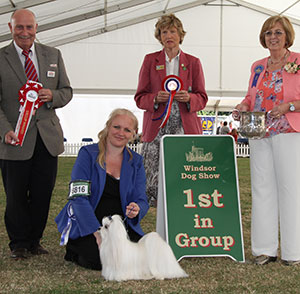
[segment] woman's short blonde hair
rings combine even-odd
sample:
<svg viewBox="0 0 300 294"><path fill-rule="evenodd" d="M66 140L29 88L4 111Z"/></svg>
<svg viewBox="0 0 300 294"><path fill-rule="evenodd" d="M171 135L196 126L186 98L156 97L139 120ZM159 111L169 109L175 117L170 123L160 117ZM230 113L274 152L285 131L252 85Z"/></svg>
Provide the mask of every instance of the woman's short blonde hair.
<svg viewBox="0 0 300 294"><path fill-rule="evenodd" d="M295 33L292 25L288 18L284 16L279 15L275 15L268 18L264 23L261 29L260 36L259 35L261 45L265 48L267 48L265 41L265 33L272 28L273 28L276 23L280 23L282 26L284 30L286 35L286 39L285 48L288 48L292 46L295 38Z"/></svg>
<svg viewBox="0 0 300 294"><path fill-rule="evenodd" d="M132 137L130 141L133 141L135 137L136 133L138 129L138 120L136 116L130 111L128 109L120 108L119 108L112 111L108 119L104 128L98 133L98 137L99 141L98 144L99 148L99 152L98 161L101 167L104 168L106 150L108 133L112 123L115 118L120 115L125 115L131 118L133 122L134 128L132 135ZM132 154L126 145L126 149L127 148L131 158L132 158Z"/></svg>
<svg viewBox="0 0 300 294"><path fill-rule="evenodd" d="M164 29L169 29L173 27L174 27L177 29L180 39L180 44L182 44L184 37L186 33L183 28L182 22L173 14L168 14L160 17L155 26L155 38L159 40L160 43L162 43L161 40L161 31Z"/></svg>

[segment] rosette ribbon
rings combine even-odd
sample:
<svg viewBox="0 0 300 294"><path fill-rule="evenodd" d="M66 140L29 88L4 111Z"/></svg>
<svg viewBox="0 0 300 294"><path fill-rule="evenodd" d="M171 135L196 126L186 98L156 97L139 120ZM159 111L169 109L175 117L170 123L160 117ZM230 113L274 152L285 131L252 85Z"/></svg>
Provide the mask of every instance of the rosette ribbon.
<svg viewBox="0 0 300 294"><path fill-rule="evenodd" d="M20 112L19 116L15 130L15 133L19 140L18 142L14 142L13 144L22 146L32 117L37 109L42 106L43 102L39 99L38 94L39 90L42 89L42 84L35 81L28 80L25 85L23 85L19 91L19 101L21 105L20 108Z"/></svg>
<svg viewBox="0 0 300 294"><path fill-rule="evenodd" d="M67 244L69 239L69 235L72 227L72 220L75 221L76 219L74 213L73 208L71 204L70 202L67 208L68 220L66 227L64 228L62 233L61 236L60 246L63 246Z"/></svg>
<svg viewBox="0 0 300 294"><path fill-rule="evenodd" d="M163 128L166 124L170 116L172 105L176 92L181 90L182 88L182 81L178 76L174 75L170 75L166 76L162 83L162 90L169 92L169 98L166 106L162 114L162 115L157 118L153 119L153 121L155 121L163 118L162 122L159 128Z"/></svg>

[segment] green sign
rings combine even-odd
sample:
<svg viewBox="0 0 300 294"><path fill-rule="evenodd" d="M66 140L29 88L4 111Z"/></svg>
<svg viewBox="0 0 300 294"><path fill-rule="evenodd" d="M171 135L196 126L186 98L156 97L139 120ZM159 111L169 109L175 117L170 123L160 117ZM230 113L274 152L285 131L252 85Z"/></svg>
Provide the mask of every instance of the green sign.
<svg viewBox="0 0 300 294"><path fill-rule="evenodd" d="M244 255L237 172L234 142L232 136L217 136L187 135L181 136L174 135L163 137L161 143L160 166L160 173L157 216L157 230L169 244L178 260L184 257L207 256L228 256L235 260L244 262Z"/></svg>

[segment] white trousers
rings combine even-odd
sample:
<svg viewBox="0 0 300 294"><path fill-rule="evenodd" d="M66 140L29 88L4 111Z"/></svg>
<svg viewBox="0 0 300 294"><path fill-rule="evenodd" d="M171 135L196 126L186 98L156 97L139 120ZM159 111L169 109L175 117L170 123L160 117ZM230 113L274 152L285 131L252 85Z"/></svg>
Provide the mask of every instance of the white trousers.
<svg viewBox="0 0 300 294"><path fill-rule="evenodd" d="M258 140L250 140L250 156L252 199L252 215L251 232L252 252L255 257L264 254L270 256L278 256L279 227L280 231L281 258L284 260L300 260L300 133L289 133L276 135L270 138L266 138Z"/></svg>

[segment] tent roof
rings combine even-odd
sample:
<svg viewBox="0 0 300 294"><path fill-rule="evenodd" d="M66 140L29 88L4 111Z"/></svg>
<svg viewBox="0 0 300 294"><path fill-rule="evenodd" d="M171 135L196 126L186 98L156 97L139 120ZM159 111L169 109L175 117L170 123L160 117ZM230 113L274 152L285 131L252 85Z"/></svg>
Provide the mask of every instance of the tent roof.
<svg viewBox="0 0 300 294"><path fill-rule="evenodd" d="M174 13L203 5L209 6L242 6L262 13L267 15L284 14L288 16L294 24L300 25L300 1L290 0L250 0L246 1L240 0L219 1L209 0L133 0L103 0L101 1L88 0L0 0L0 44L11 39L7 24L10 15L15 9L27 7L36 13L39 26L37 38L41 43L57 46L70 43L97 35L106 33L139 23L147 21L151 19L156 19L165 13Z"/></svg>

